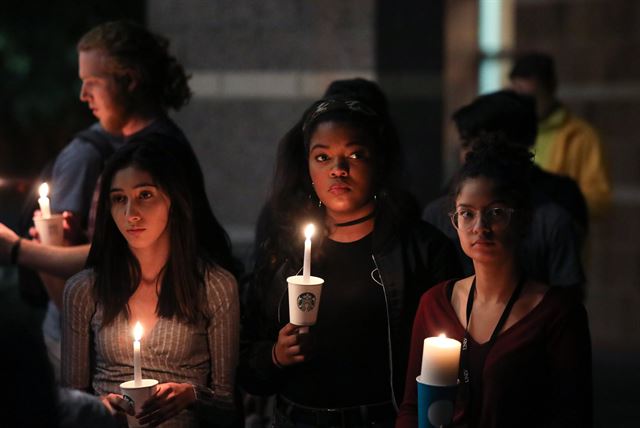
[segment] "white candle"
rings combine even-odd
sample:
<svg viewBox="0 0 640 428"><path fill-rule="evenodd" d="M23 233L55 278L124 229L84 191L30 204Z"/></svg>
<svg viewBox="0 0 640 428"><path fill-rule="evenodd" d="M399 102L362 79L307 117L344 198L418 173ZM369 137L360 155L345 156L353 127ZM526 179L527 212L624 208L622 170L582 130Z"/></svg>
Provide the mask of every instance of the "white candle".
<svg viewBox="0 0 640 428"><path fill-rule="evenodd" d="M140 342L142 334L142 327L140 323L141 322L137 322L134 328L133 356L134 374L134 382L135 386L139 386L142 384L141 361L141 353Z"/></svg>
<svg viewBox="0 0 640 428"><path fill-rule="evenodd" d="M44 219L49 219L51 216L50 206L50 202L48 197L49 189L47 182L40 184L39 191L40 197L38 200L39 205L43 220Z"/></svg>
<svg viewBox="0 0 640 428"><path fill-rule="evenodd" d="M303 271L303 279L305 283L309 282L311 273L311 236L315 233L315 228L313 224L308 224L306 227L304 232L305 236L304 248Z"/></svg>
<svg viewBox="0 0 640 428"><path fill-rule="evenodd" d="M457 384L461 343L456 340L448 338L443 334L437 337L431 337L424 339L421 375L421 383L437 386L448 386Z"/></svg>

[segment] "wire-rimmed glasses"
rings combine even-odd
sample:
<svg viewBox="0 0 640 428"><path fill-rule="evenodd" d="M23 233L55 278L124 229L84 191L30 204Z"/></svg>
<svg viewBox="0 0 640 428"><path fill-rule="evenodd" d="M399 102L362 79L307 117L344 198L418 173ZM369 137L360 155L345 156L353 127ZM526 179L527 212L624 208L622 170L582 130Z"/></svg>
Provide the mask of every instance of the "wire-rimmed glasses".
<svg viewBox="0 0 640 428"><path fill-rule="evenodd" d="M506 207L492 207L481 210L465 207L458 207L455 211L449 214L453 226L458 230L470 230L475 226L478 219L488 227L506 228L508 226L515 209Z"/></svg>

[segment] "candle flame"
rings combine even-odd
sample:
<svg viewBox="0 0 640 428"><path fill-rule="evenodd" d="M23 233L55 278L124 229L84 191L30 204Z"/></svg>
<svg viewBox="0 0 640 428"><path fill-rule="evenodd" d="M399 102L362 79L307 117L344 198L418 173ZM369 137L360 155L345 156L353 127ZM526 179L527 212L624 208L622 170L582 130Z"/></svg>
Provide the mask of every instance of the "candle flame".
<svg viewBox="0 0 640 428"><path fill-rule="evenodd" d="M39 186L39 193L40 197L44 198L48 196L49 191L49 187L47 183L45 182Z"/></svg>
<svg viewBox="0 0 640 428"><path fill-rule="evenodd" d="M313 235L315 232L315 227L313 224L309 224L305 227L304 234L306 239L310 239Z"/></svg>
<svg viewBox="0 0 640 428"><path fill-rule="evenodd" d="M447 337L445 333L441 333L438 337L442 338L446 338Z"/></svg>
<svg viewBox="0 0 640 428"><path fill-rule="evenodd" d="M137 322L134 328L134 338L136 341L140 341L143 333L143 329L141 324L139 323L141 322Z"/></svg>

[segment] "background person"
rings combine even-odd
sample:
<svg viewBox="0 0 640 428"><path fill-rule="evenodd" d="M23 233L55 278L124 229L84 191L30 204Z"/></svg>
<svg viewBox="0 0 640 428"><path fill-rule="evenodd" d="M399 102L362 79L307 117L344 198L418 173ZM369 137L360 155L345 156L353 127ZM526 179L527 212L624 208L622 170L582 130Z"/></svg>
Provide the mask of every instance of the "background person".
<svg viewBox="0 0 640 428"><path fill-rule="evenodd" d="M182 132L167 116L168 109L178 110L189 101L191 94L184 69L168 51L169 42L163 37L153 34L140 25L125 21L114 21L99 25L82 36L77 45L80 78L82 82L80 100L86 102L104 130L113 135L121 136L126 143L135 137L156 134L189 145L188 141ZM80 271L84 266L89 250L89 244L66 247L55 247L42 245L35 241L22 240L18 243L19 236L0 223L0 260L6 263L12 262L65 279ZM63 290L59 288L48 292L59 297ZM88 235L92 236L90 212L88 222ZM95 201L88 204L84 201L85 206L95 205ZM74 221L70 225L82 224Z"/></svg>
<svg viewBox="0 0 640 428"><path fill-rule="evenodd" d="M533 96L536 100L538 119L538 132L534 149L536 162L544 169L553 173L569 176L577 182L586 199L591 217L601 216L610 205L611 193L611 185L605 161L604 151L600 138L592 126L582 119L576 116L556 98L557 80L553 58L543 53L529 53L518 57L510 73L510 77L513 89L521 93Z"/></svg>

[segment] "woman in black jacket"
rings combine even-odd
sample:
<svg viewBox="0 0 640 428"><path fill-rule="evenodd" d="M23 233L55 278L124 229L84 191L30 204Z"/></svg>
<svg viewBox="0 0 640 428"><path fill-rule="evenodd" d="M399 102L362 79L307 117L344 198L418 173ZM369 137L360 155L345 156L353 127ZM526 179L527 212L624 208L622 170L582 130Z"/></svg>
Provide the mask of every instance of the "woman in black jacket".
<svg viewBox="0 0 640 428"><path fill-rule="evenodd" d="M256 239L257 251L253 279L246 293L239 382L247 391L256 394L277 394L275 426L380 426L392 426L403 385L411 325L420 295L434 284L457 273L455 253L445 237L433 227L419 220L419 212L409 196L397 191L400 149L386 115L378 113L359 99L335 96L314 103L280 143L272 192L259 221ZM319 231L314 239L312 274L325 279L317 322L306 335L288 321L287 277L296 274L302 266L302 227L312 221Z"/></svg>

